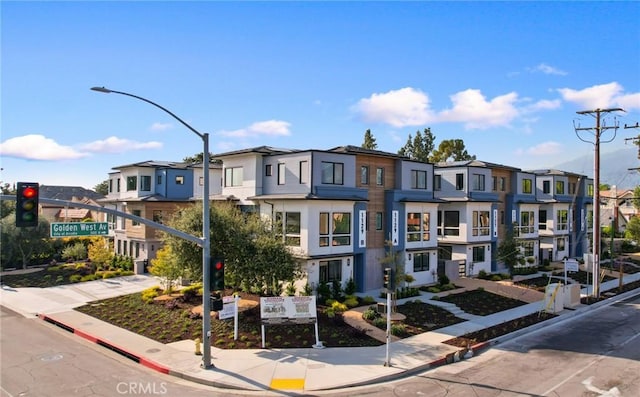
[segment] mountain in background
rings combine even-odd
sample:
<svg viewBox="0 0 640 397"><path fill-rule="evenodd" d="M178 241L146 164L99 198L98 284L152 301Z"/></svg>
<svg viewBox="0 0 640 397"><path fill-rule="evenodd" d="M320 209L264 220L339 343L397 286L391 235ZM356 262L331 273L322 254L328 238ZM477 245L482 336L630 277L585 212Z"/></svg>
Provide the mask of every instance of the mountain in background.
<svg viewBox="0 0 640 397"><path fill-rule="evenodd" d="M607 184L611 186L617 186L618 190L633 189L640 184L640 170L637 169L640 165L637 148L630 148L607 153L601 153L600 158L600 184ZM559 164L553 167L555 169L586 175L593 178L594 172L594 160L593 156L586 155L570 161Z"/></svg>

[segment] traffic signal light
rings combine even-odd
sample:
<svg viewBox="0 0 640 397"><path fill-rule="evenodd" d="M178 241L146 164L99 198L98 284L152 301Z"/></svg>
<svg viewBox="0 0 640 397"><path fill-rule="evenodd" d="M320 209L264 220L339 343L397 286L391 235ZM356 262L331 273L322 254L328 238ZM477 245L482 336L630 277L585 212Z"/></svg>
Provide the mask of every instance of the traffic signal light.
<svg viewBox="0 0 640 397"><path fill-rule="evenodd" d="M210 287L211 291L223 291L225 287L224 271L225 265L223 260L214 258L211 262L212 268L211 267Z"/></svg>
<svg viewBox="0 0 640 397"><path fill-rule="evenodd" d="M383 288L390 292L395 290L395 275L392 269L393 268L386 268L384 269L383 280Z"/></svg>
<svg viewBox="0 0 640 397"><path fill-rule="evenodd" d="M38 225L38 210L39 187L38 183L22 182L18 182L17 186L16 205L16 227L32 227Z"/></svg>

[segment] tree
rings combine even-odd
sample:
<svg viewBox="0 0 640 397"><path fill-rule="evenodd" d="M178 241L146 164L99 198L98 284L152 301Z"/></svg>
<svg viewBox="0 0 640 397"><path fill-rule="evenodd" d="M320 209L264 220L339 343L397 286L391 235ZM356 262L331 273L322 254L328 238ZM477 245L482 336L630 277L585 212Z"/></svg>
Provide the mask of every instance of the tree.
<svg viewBox="0 0 640 397"><path fill-rule="evenodd" d="M640 210L640 186L636 186L633 191L633 196L632 203L633 205L636 210Z"/></svg>
<svg viewBox="0 0 640 397"><path fill-rule="evenodd" d="M282 236L273 233L269 224L265 223L257 214L242 213L239 208L230 203L218 203L210 207L211 241L211 258L224 258L226 284L247 291L266 293L275 291L277 283L286 280L298 279L302 276L298 263L284 244ZM190 279L195 280L202 279L202 250L196 244L172 235L164 234L164 244L171 246L172 254ZM180 209L167 223L169 226L193 235L202 235L202 203Z"/></svg>
<svg viewBox="0 0 640 397"><path fill-rule="evenodd" d="M367 129L364 136L364 141L361 148L373 150L377 149L377 145L376 140L372 133L370 129Z"/></svg>
<svg viewBox="0 0 640 397"><path fill-rule="evenodd" d="M33 264L39 255L50 255L49 223L41 217L36 227L15 227L15 214L12 214L0 220L0 228L1 232L0 241L0 252L2 252L2 257L3 267L20 260L23 269L26 269L29 264Z"/></svg>
<svg viewBox="0 0 640 397"><path fill-rule="evenodd" d="M105 196L108 195L109 191L109 180L106 180L96 185L93 189L96 192Z"/></svg>
<svg viewBox="0 0 640 397"><path fill-rule="evenodd" d="M439 144L438 149L433 152L429 160L434 163L441 162L445 162L451 160L456 161L473 160L477 159L475 155L469 155L465 147L463 140L459 139L453 139L449 140L444 140Z"/></svg>
<svg viewBox="0 0 640 397"><path fill-rule="evenodd" d="M384 268L391 268L394 276L396 289L399 284L406 281L401 251L393 249L393 241L389 239L390 240L385 240L385 244L386 248L385 257L380 260L380 264L382 265L381 274ZM391 291L392 295L392 311L396 311L397 302L396 295L396 291Z"/></svg>
<svg viewBox="0 0 640 397"><path fill-rule="evenodd" d="M193 156L189 156L185 157L182 161L186 163L193 164L199 164L203 162L203 152L199 152L201 153L198 153ZM213 158L213 154L209 152L210 163L218 163L218 160L214 160Z"/></svg>
<svg viewBox="0 0 640 397"><path fill-rule="evenodd" d="M630 239L640 244L640 217L634 215L629 221L626 226L625 234L625 238Z"/></svg>
<svg viewBox="0 0 640 397"><path fill-rule="evenodd" d="M0 203L0 219L4 218L11 214L15 211L15 201L11 200L2 200ZM0 186L1 193L4 195L9 195L16 194L15 189L11 189L11 185L9 183L5 183Z"/></svg>
<svg viewBox="0 0 640 397"><path fill-rule="evenodd" d="M98 266L104 266L111 263L115 254L112 251L109 246L109 242L107 238L98 236L90 237L90 241L88 249L88 257L92 262Z"/></svg>
<svg viewBox="0 0 640 397"><path fill-rule="evenodd" d="M425 128L423 133L416 131L416 135L412 138L411 134L409 134L407 142L398 152L399 155L408 157L414 160L425 162L429 162L429 157L434 148L435 137L432 133L430 128Z"/></svg>
<svg viewBox="0 0 640 397"><path fill-rule="evenodd" d="M503 261L506 266L507 266L511 272L515 266L520 263L522 256L518 242L514 235L513 231L508 231L505 237L498 246L497 251L497 259Z"/></svg>
<svg viewBox="0 0 640 397"><path fill-rule="evenodd" d="M178 258L173 254L171 245L166 245L157 251L157 255L156 258L151 260L152 266L148 267L151 274L162 278L164 282L164 289L167 293L171 291L175 281L184 274L184 268L179 263Z"/></svg>

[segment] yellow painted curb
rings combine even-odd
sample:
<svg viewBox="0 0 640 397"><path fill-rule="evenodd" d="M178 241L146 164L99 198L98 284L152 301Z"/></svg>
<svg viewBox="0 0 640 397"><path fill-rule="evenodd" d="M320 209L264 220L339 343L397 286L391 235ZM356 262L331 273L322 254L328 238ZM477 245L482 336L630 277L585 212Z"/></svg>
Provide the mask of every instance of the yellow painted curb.
<svg viewBox="0 0 640 397"><path fill-rule="evenodd" d="M304 389L304 379L272 379L270 387L271 389L284 390L300 390Z"/></svg>

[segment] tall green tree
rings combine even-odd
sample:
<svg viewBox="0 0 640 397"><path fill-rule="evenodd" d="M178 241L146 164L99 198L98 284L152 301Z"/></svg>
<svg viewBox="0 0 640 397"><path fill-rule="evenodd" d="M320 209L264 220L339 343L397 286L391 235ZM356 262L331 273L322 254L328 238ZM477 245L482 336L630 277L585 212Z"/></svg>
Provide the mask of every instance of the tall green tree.
<svg viewBox="0 0 640 397"><path fill-rule="evenodd" d="M439 144L438 149L433 152L429 160L434 163L438 162L455 161L475 160L477 156L468 154L462 139L451 139L449 140L444 140Z"/></svg>
<svg viewBox="0 0 640 397"><path fill-rule="evenodd" d="M633 205L636 210L640 210L640 186L636 186L633 191L633 195L632 202Z"/></svg>
<svg viewBox="0 0 640 397"><path fill-rule="evenodd" d="M625 233L625 238L630 239L640 244L640 217L636 216L630 219L626 226Z"/></svg>
<svg viewBox="0 0 640 397"><path fill-rule="evenodd" d="M40 216L38 225L34 227L15 227L15 213L14 213L0 220L0 250L2 254L3 267L13 267L18 261L24 270L29 265L41 264L38 261L39 256L46 256L50 254L49 223Z"/></svg>
<svg viewBox="0 0 640 397"><path fill-rule="evenodd" d="M108 188L109 184L109 180L106 180L94 186L93 190L96 192L105 196L109 193Z"/></svg>
<svg viewBox="0 0 640 397"><path fill-rule="evenodd" d="M225 259L225 284L248 291L266 293L280 293L273 288L279 281L298 279L302 276L299 265L285 245L281 235L273 233L270 225L262 220L257 214L243 213L234 204L224 203L217 203L210 208L211 239L211 257ZM169 245L179 265L187 271L187 276L193 280L202 280L202 250L195 244L167 233L164 238L165 244ZM193 235L202 235L202 204L198 203L178 211L166 224L171 227Z"/></svg>
<svg viewBox="0 0 640 397"><path fill-rule="evenodd" d="M172 252L171 245L166 245L158 250L156 258L151 260L151 265L148 270L151 274L162 278L163 280L165 292L171 292L174 284L177 279L183 275L184 271L183 267L178 263L178 259Z"/></svg>
<svg viewBox="0 0 640 397"><path fill-rule="evenodd" d="M432 133L430 128L425 128L423 132L417 131L414 137L409 134L407 142L398 152L399 155L408 157L414 160L425 162L429 162L429 157L434 148L435 135Z"/></svg>
<svg viewBox="0 0 640 397"><path fill-rule="evenodd" d="M505 237L499 244L497 250L497 256L498 260L503 262L511 271L514 267L521 262L522 256L521 252L520 247L517 240L514 235L513 231L508 231Z"/></svg>
<svg viewBox="0 0 640 397"><path fill-rule="evenodd" d="M376 140L372 133L370 129L367 129L364 135L364 141L361 148L373 150L377 149L377 145Z"/></svg>

